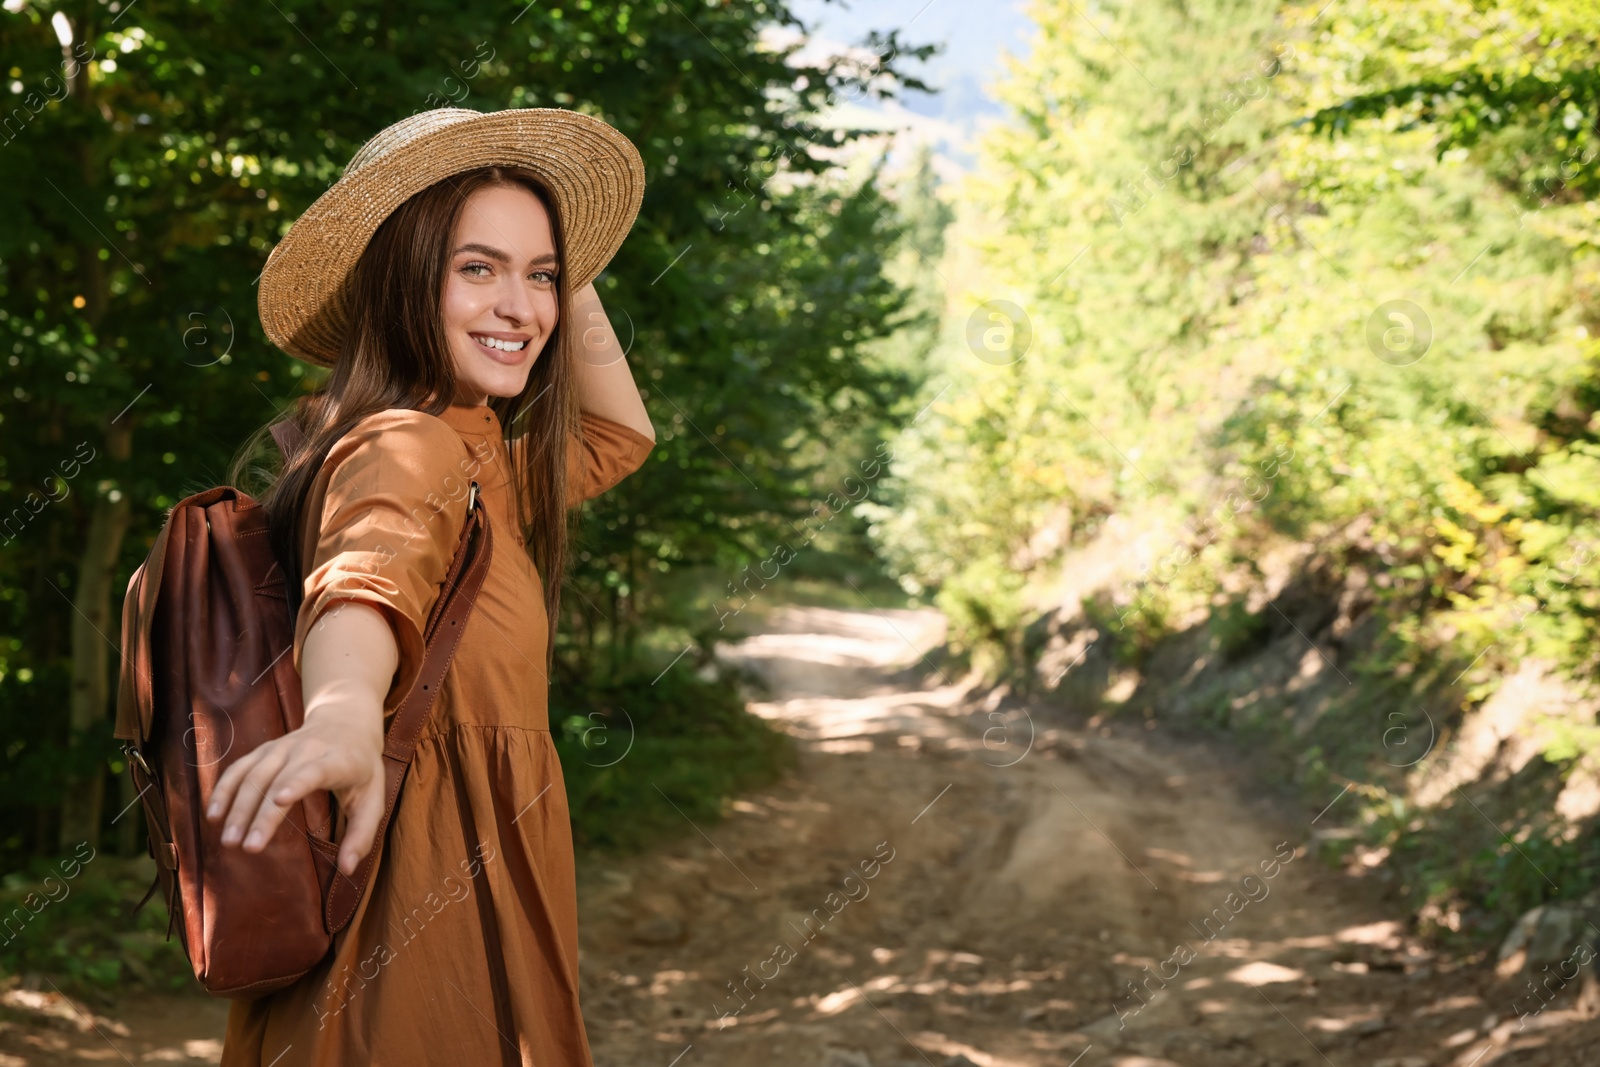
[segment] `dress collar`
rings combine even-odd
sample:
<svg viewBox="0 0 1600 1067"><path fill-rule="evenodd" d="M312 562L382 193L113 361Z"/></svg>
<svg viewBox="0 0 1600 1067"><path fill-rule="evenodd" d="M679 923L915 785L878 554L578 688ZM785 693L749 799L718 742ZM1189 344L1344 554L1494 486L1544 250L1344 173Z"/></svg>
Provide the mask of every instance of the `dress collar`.
<svg viewBox="0 0 1600 1067"><path fill-rule="evenodd" d="M482 437L500 438L502 430L498 418L489 405L474 405L452 404L439 416L459 433Z"/></svg>

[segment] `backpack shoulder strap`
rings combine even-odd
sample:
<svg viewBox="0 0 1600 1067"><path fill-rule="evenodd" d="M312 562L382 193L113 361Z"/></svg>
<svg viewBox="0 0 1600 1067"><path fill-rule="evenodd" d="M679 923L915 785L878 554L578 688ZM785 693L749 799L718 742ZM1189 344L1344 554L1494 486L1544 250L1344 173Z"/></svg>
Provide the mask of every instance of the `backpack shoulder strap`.
<svg viewBox="0 0 1600 1067"><path fill-rule="evenodd" d="M411 689L398 706L387 731L383 753L386 782L386 804L371 848L353 874L347 877L335 867L333 881L326 898L325 919L329 933L337 933L349 923L361 899L383 845L396 802L422 730L441 689L442 682L462 636L489 567L493 543L487 511L479 497L478 483L471 482L466 519L457 549L426 628L426 645L422 667Z"/></svg>

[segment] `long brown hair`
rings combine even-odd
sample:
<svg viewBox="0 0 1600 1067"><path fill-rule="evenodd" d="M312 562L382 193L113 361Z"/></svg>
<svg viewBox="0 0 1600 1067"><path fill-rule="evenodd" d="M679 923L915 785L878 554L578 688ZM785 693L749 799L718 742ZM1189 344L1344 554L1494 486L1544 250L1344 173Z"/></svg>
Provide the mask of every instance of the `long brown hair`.
<svg viewBox="0 0 1600 1067"><path fill-rule="evenodd" d="M286 420L278 420L261 428L235 463L234 482L240 484L245 458L262 450L276 421L291 421L306 439L261 496L270 518L270 541L287 578L291 611L298 611L306 562L300 558L309 492L330 449L364 417L389 409L413 409L437 416L455 401L457 382L440 308L451 253L451 239L465 202L475 192L491 186L519 186L532 192L545 205L553 228L558 264L565 264L562 228L554 201L532 173L495 166L454 175L419 192L396 209L378 228L350 275L346 289L347 329L326 385L302 399ZM552 654L568 540L568 508L565 506L568 434L577 426L577 401L568 338L578 334L570 329L570 287L565 274L557 267L558 323L535 362L524 390L515 397L489 399L506 436L519 537L542 578ZM497 531L502 546L509 531Z"/></svg>

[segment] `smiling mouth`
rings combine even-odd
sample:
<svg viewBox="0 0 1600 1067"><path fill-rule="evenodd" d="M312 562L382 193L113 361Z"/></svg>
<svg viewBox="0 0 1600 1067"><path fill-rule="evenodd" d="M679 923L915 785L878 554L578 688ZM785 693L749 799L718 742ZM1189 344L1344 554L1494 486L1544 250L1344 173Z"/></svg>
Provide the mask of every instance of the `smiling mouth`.
<svg viewBox="0 0 1600 1067"><path fill-rule="evenodd" d="M520 341L508 341L476 334L469 334L477 343L487 348L503 352L517 352L524 351L530 343L527 339Z"/></svg>

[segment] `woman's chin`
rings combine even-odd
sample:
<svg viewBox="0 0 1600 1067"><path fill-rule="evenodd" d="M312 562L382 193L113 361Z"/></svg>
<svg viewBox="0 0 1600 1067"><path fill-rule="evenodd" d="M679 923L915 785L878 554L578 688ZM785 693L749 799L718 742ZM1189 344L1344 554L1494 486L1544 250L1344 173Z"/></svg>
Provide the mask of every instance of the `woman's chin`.
<svg viewBox="0 0 1600 1067"><path fill-rule="evenodd" d="M509 368L501 367L488 373L476 374L460 380L461 392L476 395L487 395L490 399L515 397L524 391L532 365L519 368Z"/></svg>

